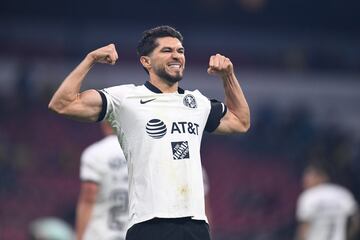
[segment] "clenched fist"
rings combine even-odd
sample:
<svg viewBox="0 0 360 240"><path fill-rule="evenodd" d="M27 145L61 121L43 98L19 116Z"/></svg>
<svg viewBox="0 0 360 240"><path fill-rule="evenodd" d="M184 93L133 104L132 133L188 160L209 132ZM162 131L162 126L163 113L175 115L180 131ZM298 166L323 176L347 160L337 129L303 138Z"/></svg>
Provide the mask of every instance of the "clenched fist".
<svg viewBox="0 0 360 240"><path fill-rule="evenodd" d="M88 55L92 60L94 62L104 63L114 65L118 58L118 55L114 44L109 44L109 45L102 47L91 52Z"/></svg>
<svg viewBox="0 0 360 240"><path fill-rule="evenodd" d="M217 74L221 76L223 76L234 73L233 72L233 65L229 58L219 54L217 54L210 57L209 66L208 70L207 70L209 74Z"/></svg>

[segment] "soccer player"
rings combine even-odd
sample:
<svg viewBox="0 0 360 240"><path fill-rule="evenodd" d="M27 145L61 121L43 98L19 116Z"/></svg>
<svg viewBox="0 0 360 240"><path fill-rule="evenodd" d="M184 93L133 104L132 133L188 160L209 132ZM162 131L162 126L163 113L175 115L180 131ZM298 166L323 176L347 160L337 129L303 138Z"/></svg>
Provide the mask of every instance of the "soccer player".
<svg viewBox="0 0 360 240"><path fill-rule="evenodd" d="M193 91L185 90L179 87L179 82L182 78L185 67L185 50L183 46L183 38L180 32L168 26L161 26L145 31L136 48L142 65L149 77L145 84L138 86L132 84L116 86L100 90L90 89L80 93L81 85L87 74L95 63L115 64L119 56L113 44L92 51L84 59L65 79L53 96L49 104L49 108L59 114L78 120L95 122L105 120L109 122L115 130L127 160L129 179L129 228L126 240L158 239L187 239L210 239L204 204L204 193L200 155L201 138L204 131L224 134L245 133L250 127L250 113L248 105L234 72L233 64L228 57L217 54L210 57L208 73L218 75L223 83L225 95L225 104L214 100L210 100L197 90Z"/></svg>
<svg viewBox="0 0 360 240"><path fill-rule="evenodd" d="M111 126L106 122L102 122L101 127L105 137L99 141L91 145L85 149L81 157L80 176L82 183L77 207L76 222L76 232L77 240L125 240L128 221L128 178L126 161L115 134L114 136Z"/></svg>
<svg viewBox="0 0 360 240"><path fill-rule="evenodd" d="M308 166L305 170L303 177L304 192L299 197L297 205L297 220L299 221L296 239L299 240L345 240L354 239L359 227L359 219L357 205L352 194L348 190L341 186L329 182L329 173L323 165L324 164L314 163Z"/></svg>

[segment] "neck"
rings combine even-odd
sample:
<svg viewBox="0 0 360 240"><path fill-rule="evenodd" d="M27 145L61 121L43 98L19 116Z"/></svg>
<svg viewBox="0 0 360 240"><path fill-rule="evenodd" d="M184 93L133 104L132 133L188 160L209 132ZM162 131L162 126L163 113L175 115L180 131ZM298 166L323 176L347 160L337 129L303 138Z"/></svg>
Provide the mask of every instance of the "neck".
<svg viewBox="0 0 360 240"><path fill-rule="evenodd" d="M159 76L150 75L150 77L149 82L152 84L164 93L170 93L177 92L178 90L178 82L175 83L169 82L163 79L158 77Z"/></svg>

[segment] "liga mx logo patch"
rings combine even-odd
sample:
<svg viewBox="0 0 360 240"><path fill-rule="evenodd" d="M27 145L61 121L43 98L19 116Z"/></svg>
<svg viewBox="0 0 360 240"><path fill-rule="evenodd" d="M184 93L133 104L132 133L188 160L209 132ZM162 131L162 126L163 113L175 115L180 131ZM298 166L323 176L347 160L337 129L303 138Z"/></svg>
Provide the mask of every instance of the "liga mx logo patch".
<svg viewBox="0 0 360 240"><path fill-rule="evenodd" d="M173 154L173 159L175 160L179 160L189 158L189 145L187 141L180 141L178 142L171 142Z"/></svg>
<svg viewBox="0 0 360 240"><path fill-rule="evenodd" d="M151 119L146 125L146 131L150 137L157 139L161 138L166 134L167 130L167 128L164 122L159 119Z"/></svg>
<svg viewBox="0 0 360 240"><path fill-rule="evenodd" d="M194 96L190 94L188 94L184 97L183 101L184 105L190 108L196 108L197 106L197 104Z"/></svg>

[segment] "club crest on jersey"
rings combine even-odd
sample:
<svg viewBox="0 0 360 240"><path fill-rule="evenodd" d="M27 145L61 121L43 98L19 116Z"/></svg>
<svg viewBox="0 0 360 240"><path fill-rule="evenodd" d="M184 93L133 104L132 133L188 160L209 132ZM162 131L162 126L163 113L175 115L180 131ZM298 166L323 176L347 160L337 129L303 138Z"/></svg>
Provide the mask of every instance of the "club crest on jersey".
<svg viewBox="0 0 360 240"><path fill-rule="evenodd" d="M166 135L166 131L167 133L167 128L164 122L159 119L151 119L146 125L146 131L150 137L151 137L155 139L159 139Z"/></svg>
<svg viewBox="0 0 360 240"><path fill-rule="evenodd" d="M184 105L190 108L196 108L197 106L197 104L194 96L190 94L188 94L184 97L183 101Z"/></svg>

